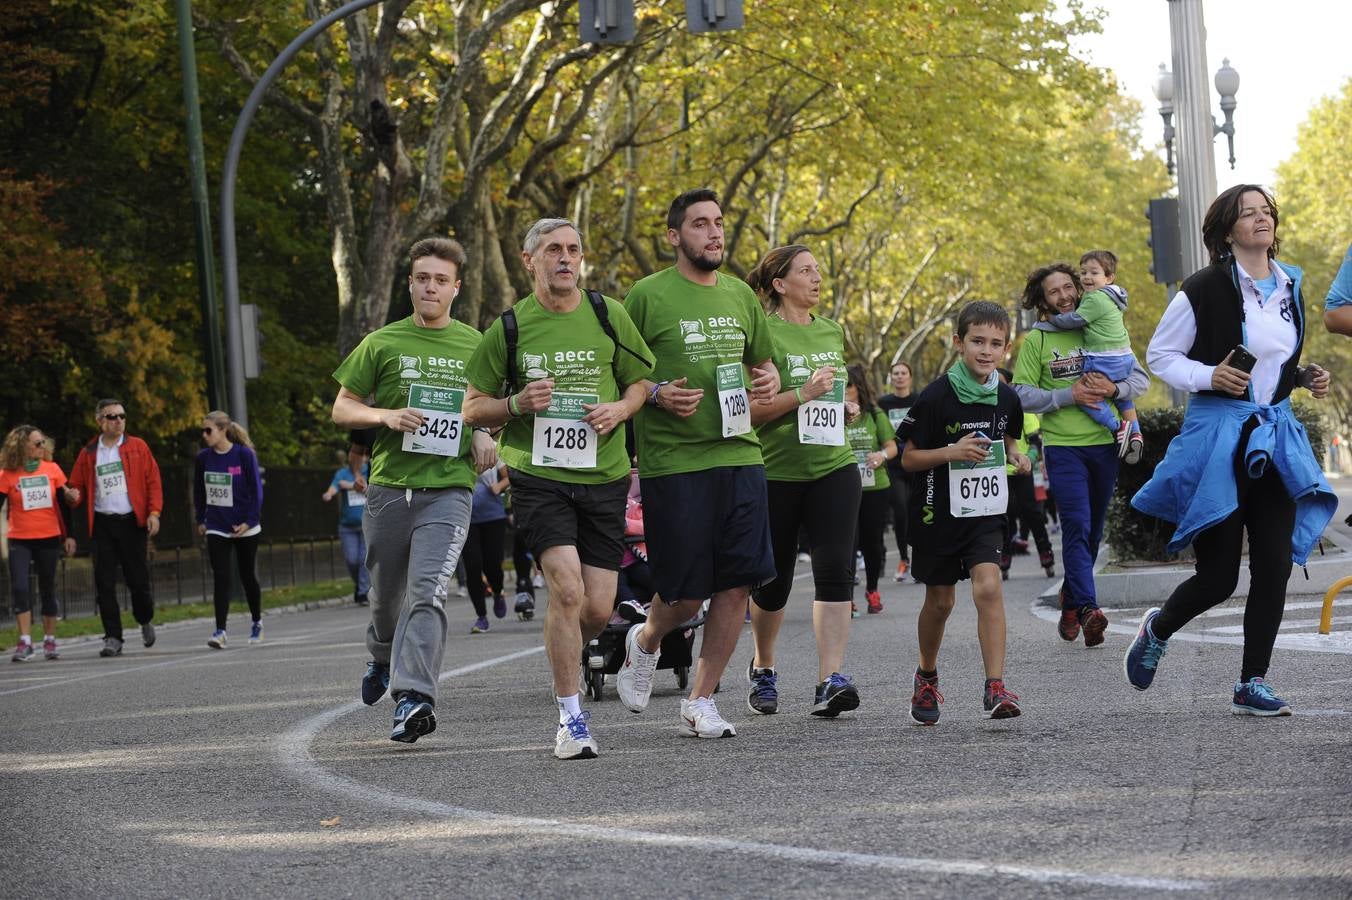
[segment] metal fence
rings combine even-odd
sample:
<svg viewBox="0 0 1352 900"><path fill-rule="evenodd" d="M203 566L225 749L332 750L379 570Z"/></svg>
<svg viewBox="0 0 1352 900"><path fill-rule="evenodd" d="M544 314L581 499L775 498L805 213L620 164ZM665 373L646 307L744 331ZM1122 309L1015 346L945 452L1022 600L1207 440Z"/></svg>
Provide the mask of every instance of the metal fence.
<svg viewBox="0 0 1352 900"><path fill-rule="evenodd" d="M264 590L335 580L348 575L337 538L271 540L260 542L257 563L259 582ZM150 562L152 595L157 606L212 601L212 582L209 559L203 547L190 546L152 549ZM88 555L59 560L55 590L62 619L97 615L92 559ZM0 580L0 621L13 620L11 581L6 560ZM40 612L36 566L30 567L30 596L35 615ZM130 596L124 583L119 579L117 590L119 605L130 610Z"/></svg>

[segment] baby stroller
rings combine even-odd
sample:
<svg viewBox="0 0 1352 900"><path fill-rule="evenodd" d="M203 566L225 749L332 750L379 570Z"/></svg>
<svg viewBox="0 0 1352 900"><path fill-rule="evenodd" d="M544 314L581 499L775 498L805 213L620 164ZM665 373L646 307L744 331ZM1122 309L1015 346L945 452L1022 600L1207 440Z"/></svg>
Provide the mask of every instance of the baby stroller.
<svg viewBox="0 0 1352 900"><path fill-rule="evenodd" d="M644 541L641 500L637 493L636 475L626 509L626 549L622 562L615 605L616 613L600 635L583 647L581 662L582 688L591 700L602 700L606 676L615 676L624 664L626 652L625 642L629 629L641 624L646 617L645 609L652 603L654 593L648 568L646 545ZM682 690L688 687L695 632L705 621L702 610L699 615L666 635L662 642L658 669L674 670L678 687Z"/></svg>

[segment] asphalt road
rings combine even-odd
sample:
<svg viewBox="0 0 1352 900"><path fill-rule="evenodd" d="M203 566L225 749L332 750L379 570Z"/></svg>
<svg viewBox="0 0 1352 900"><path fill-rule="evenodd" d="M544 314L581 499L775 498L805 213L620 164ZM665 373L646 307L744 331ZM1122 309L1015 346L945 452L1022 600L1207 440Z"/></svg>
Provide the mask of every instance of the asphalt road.
<svg viewBox="0 0 1352 900"><path fill-rule="evenodd" d="M385 896L930 897L1161 896L1346 898L1352 890L1352 625L1327 640L1310 636L1319 609L1293 603L1270 677L1297 713L1283 720L1234 717L1228 696L1241 658L1237 630L1243 608L1227 606L1173 642L1154 689L1138 694L1124 683L1120 659L1140 611L1115 610L1107 644L1095 650L1063 643L1035 596L1048 585L1034 561L1022 556L1007 587L1009 686L1023 699L1024 716L1000 723L980 718L981 673L971 604L961 596L941 659L942 721L934 728L913 727L907 714L921 586L886 582L884 613L855 621L849 663L864 698L858 713L832 721L808 717L815 674L808 581L798 582L781 639L781 714L756 717L745 708L746 632L717 700L739 732L734 740L700 741L678 735L676 680L664 670L647 713L628 714L608 684L605 700L589 704L603 755L595 761L558 762L551 756L555 718L537 621L496 620L489 634L471 636L468 600L455 608L435 733L410 746L388 741L392 703L366 708L355 699L364 664L364 612L349 606L267 617L264 644L208 651L209 622L167 625L151 651L132 639L120 659L98 659L96 642L67 644L62 659L0 668L1 772L7 804L3 896Z"/></svg>

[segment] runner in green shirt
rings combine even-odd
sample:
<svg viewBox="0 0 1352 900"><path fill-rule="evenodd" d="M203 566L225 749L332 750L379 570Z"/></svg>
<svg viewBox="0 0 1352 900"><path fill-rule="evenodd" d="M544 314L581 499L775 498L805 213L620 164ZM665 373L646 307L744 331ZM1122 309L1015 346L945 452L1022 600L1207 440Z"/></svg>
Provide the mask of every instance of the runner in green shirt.
<svg viewBox="0 0 1352 900"><path fill-rule="evenodd" d="M712 597L689 698L681 703L683 733L705 738L732 737L736 730L719 715L712 696L738 640L750 588L774 577L766 515L765 474L759 444L751 425L751 406L771 402L780 387L768 325L752 291L741 281L718 271L723 261L723 215L714 192L699 188L679 195L668 210L666 240L676 253L676 265L635 283L626 300L626 309L656 358L648 404L635 419L650 564L658 597L645 624L628 631L626 661L617 678L617 690L626 707L637 713L647 706L663 636L697 614L704 599Z"/></svg>
<svg viewBox="0 0 1352 900"><path fill-rule="evenodd" d="M362 699L371 706L388 690L396 703L391 740L411 743L436 728L434 708L444 649L447 624L444 603L467 534L474 474L496 464L496 447L487 432L467 433L462 411L466 386L465 369L482 336L474 329L450 318L450 306L459 289L465 254L458 242L430 237L412 245L409 285L414 314L368 335L333 373L340 386L331 414L335 423L346 428L376 428L363 523L372 593L366 643L372 657L362 681Z"/></svg>
<svg viewBox="0 0 1352 900"><path fill-rule="evenodd" d="M865 568L867 609L870 614L882 613L883 607L878 587L885 556L885 533L891 498L890 461L898 456L896 434L888 412L875 405L874 394L863 365L849 366L846 399L855 402L861 409L861 417L847 426L846 435L857 462L863 487L857 524L857 544L863 553Z"/></svg>
<svg viewBox="0 0 1352 900"><path fill-rule="evenodd" d="M582 647L604 628L615 605L618 572L624 550L624 517L630 470L622 424L643 406L647 393L644 379L652 371L651 354L621 304L598 295L586 297L577 285L583 254L580 234L568 219L549 218L536 221L524 238L522 258L536 288L489 328L468 366L467 420L477 425L502 426L499 453L509 467L516 524L542 568L549 593L544 633L559 714L555 754L560 759L595 758L599 752L577 694ZM512 334L514 360L508 360L508 333ZM515 379L505 392L500 386Z"/></svg>
<svg viewBox="0 0 1352 900"><path fill-rule="evenodd" d="M783 390L769 403L751 410L765 454L769 519L777 577L755 592L751 619L756 651L747 672L752 685L747 706L756 713L773 714L778 711L776 643L794 576L799 530L806 529L811 552L814 583L813 623L820 663L812 715L832 718L858 707L859 696L851 678L842 673L851 617L854 570L854 526L859 509L860 478L854 455L845 438L846 418L858 415L858 405L845 402L844 332L839 324L811 312L819 304L822 278L815 258L804 245L794 244L770 250L747 278L769 311L768 321L775 345L774 361L780 372Z"/></svg>

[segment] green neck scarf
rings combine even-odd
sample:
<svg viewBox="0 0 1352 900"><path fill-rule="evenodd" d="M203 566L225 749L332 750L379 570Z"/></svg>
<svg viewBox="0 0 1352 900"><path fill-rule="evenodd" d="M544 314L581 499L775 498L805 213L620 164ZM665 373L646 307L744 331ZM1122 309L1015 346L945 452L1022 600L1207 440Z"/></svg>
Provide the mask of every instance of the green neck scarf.
<svg viewBox="0 0 1352 900"><path fill-rule="evenodd" d="M947 376L960 401L967 404L995 405L997 401L997 389L999 382L998 372L992 371L985 383L978 382L962 360L958 359L948 371Z"/></svg>
<svg viewBox="0 0 1352 900"><path fill-rule="evenodd" d="M24 461L24 470L30 473L35 472L39 467L41 460L37 459L33 459Z"/></svg>

